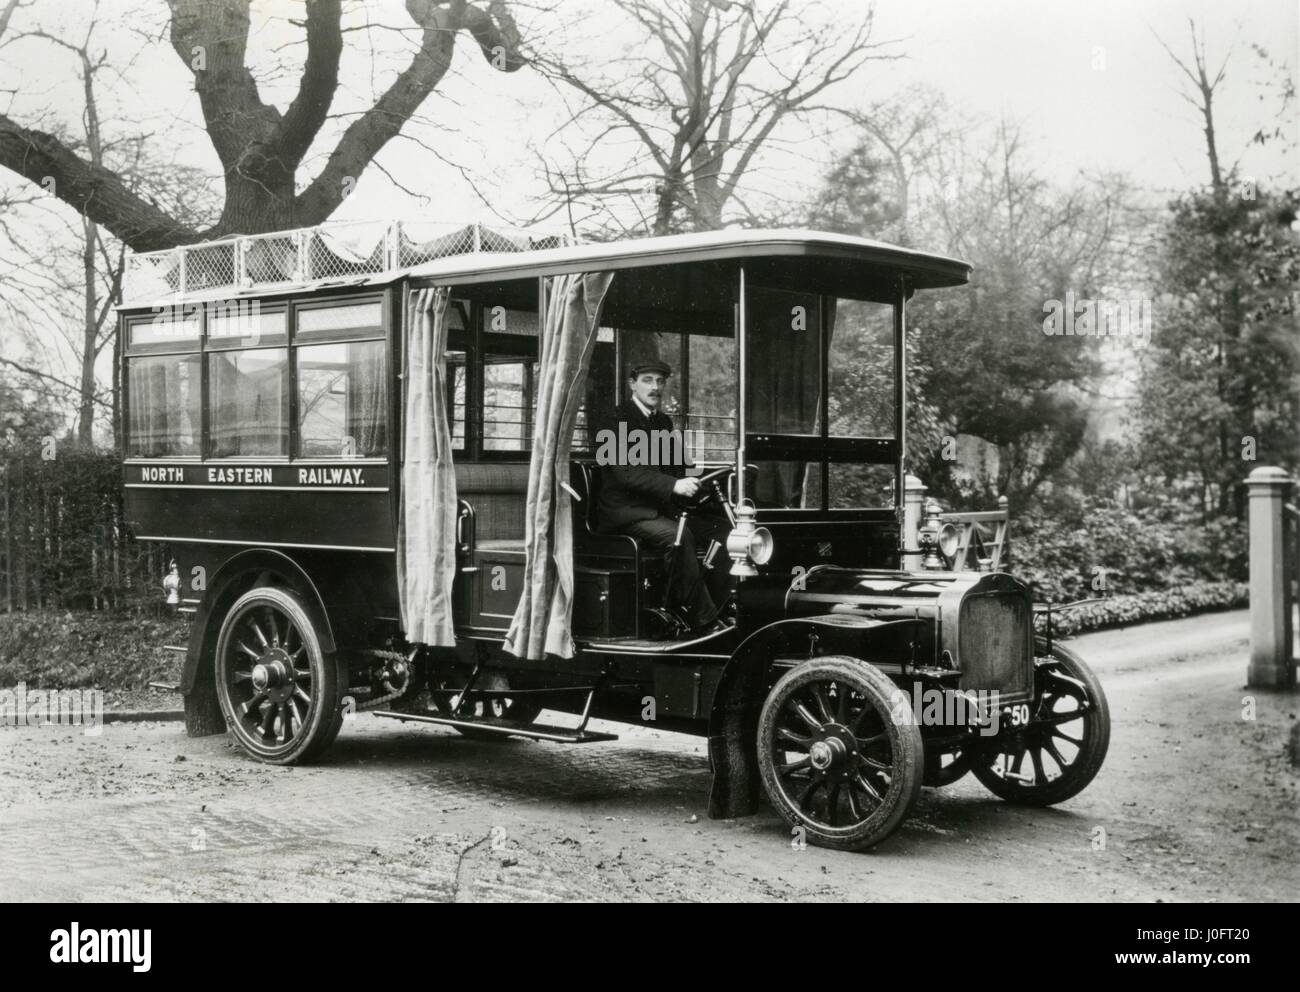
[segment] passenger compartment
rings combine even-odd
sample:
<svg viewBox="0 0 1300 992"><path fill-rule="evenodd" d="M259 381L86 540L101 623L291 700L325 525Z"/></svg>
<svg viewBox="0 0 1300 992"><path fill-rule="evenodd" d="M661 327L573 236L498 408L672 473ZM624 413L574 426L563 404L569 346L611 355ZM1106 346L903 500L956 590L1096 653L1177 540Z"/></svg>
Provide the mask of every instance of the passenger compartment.
<svg viewBox="0 0 1300 992"><path fill-rule="evenodd" d="M461 520L458 529L457 605L462 622L473 630L501 632L508 630L525 581L524 570L528 464L516 462L456 464L455 469ZM573 463L570 483L574 492L573 515L575 574L573 629L575 636L608 638L636 636L642 568L637 542L629 536L595 534L593 499L597 468L591 464Z"/></svg>

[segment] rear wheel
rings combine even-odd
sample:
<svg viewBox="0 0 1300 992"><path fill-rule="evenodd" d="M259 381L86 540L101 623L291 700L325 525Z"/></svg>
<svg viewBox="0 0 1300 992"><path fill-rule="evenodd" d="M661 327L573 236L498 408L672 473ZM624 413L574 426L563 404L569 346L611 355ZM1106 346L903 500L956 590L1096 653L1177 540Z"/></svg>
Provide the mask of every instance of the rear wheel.
<svg viewBox="0 0 1300 992"><path fill-rule="evenodd" d="M1001 735L979 755L971 768L978 779L997 796L1010 802L1029 805L1051 805L1069 799L1084 789L1099 771L1108 749L1110 723L1107 702L1100 683L1082 659L1057 643L1048 653L1046 639L1038 638L1034 644L1038 662L1035 669L1036 705L1030 724L1021 730Z"/></svg>
<svg viewBox="0 0 1300 992"><path fill-rule="evenodd" d="M886 675L859 659L843 656L812 658L791 669L774 686L761 708L758 736L758 758L766 791L775 808L792 828L805 830L808 841L829 848L859 850L874 845L893 832L911 809L922 784L924 746L908 700Z"/></svg>
<svg viewBox="0 0 1300 992"><path fill-rule="evenodd" d="M287 765L307 761L322 753L336 738L342 723L341 694L344 684L339 658L324 651L310 615L297 594L279 587L263 586L249 591L236 600L223 620L216 647L215 668L217 695L229 728L245 752L265 763Z"/></svg>

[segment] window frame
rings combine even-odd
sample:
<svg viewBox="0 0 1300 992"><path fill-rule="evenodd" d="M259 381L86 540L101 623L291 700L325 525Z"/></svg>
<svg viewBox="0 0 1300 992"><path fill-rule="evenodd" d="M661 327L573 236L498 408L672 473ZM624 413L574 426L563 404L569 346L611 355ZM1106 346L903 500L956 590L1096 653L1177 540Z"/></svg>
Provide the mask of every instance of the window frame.
<svg viewBox="0 0 1300 992"><path fill-rule="evenodd" d="M816 293L817 300L819 401L817 415L820 431L816 434L799 434L752 430L747 423L744 441L745 462L774 461L798 461L820 463L819 507L773 508L766 511L801 516L855 513L870 511L901 512L904 442L906 426L905 411L901 405L905 367L904 338L906 291L900 284L892 300ZM828 324L829 300L858 300L889 307L892 313L893 339L893 380L891 394L895 415L894 436L830 435L829 410L830 389ZM834 463L892 466L895 476L895 506L830 507L830 465ZM757 290L797 292L783 287L745 281L744 286L746 315L752 310L753 292ZM741 403L748 405L752 383L742 383ZM746 329L744 344L748 343L750 329Z"/></svg>
<svg viewBox="0 0 1300 992"><path fill-rule="evenodd" d="M348 294L323 298L301 298L292 300L289 321L289 349L290 411L289 462L306 464L334 463L387 464L393 455L396 441L392 427L393 359L390 306L386 305L388 293ZM300 393L298 362L298 347L319 345L356 343L380 341L384 349L384 365L382 376L386 391L385 453L379 455L335 456L301 454ZM299 331L299 315L305 311L336 308L354 304L376 304L379 309L379 323L375 325Z"/></svg>
<svg viewBox="0 0 1300 992"><path fill-rule="evenodd" d="M203 460L222 463L286 463L290 460L294 447L293 413L295 405L293 396L296 386L292 370L293 357L289 344L284 342L254 347L220 347L207 350L203 353L204 404L204 456ZM212 405L209 401L211 376L208 359L214 356L236 352L248 353L259 351L284 351L285 359L281 380L281 389L287 391L287 396L281 407L286 417L285 454L273 454L220 456L213 454L212 419Z"/></svg>
<svg viewBox="0 0 1300 992"><path fill-rule="evenodd" d="M123 458L125 462L138 462L154 463L172 461L200 464L204 459L206 436L206 406L205 399L206 365L205 355L197 349L159 351L150 349L129 354L124 348L120 386L123 396L123 415L121 423ZM133 360L170 357L172 356L190 356L198 359L199 425L198 453L191 455L177 455L159 456L130 454L135 435L131 428L131 418L134 407L131 401L131 388L130 379Z"/></svg>
<svg viewBox="0 0 1300 992"><path fill-rule="evenodd" d="M123 460L134 463L174 462L235 464L244 463L295 464L390 464L397 455L394 427L397 411L394 385L393 290L387 288L365 292L347 291L339 294L262 298L251 296L241 299L257 305L261 313L285 313L285 333L261 340L250 349L241 337L209 338L209 321L214 301L194 301L175 305L182 317L198 316L198 337L133 345L132 327L155 320L161 308L121 315L119 329L122 339L122 386L124 397L123 448L129 452L133 439L130 429L130 371L132 359L173 355L198 355L200 371L200 454L179 456L128 456ZM384 347L384 381L389 396L385 405L387 450L383 455L351 456L297 455L300 443L297 352L298 345L345 343L378 340ZM209 356L221 352L283 349L287 351L284 386L287 391L287 455L246 455L218 457L212 454L212 412ZM379 320L376 325L298 332L298 315L301 311L345 306L354 303L379 305Z"/></svg>

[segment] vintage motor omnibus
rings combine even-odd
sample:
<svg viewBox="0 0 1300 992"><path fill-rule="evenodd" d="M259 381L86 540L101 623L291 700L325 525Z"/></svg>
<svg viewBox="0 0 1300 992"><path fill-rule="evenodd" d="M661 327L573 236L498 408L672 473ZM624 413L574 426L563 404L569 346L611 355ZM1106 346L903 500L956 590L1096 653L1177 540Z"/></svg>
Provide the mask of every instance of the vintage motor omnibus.
<svg viewBox="0 0 1300 992"><path fill-rule="evenodd" d="M132 256L121 310L126 417L125 506L136 537L168 546L168 598L193 618L181 676L189 734L229 732L254 760L287 765L321 756L356 709L495 739L518 735L566 745L610 740L590 719L647 724L708 737L712 817L753 814L764 795L791 827L821 846L861 850L891 834L926 784L944 785L969 772L1006 801L1051 805L1079 793L1099 771L1110 738L1106 700L1090 669L1040 627L1027 585L986 561L975 569L936 506L905 513L905 329L912 294L967 283L970 267L959 260L852 237L804 231L728 231L593 244L485 228L402 224L315 227ZM629 366L652 358L672 367L664 400L701 487L681 514L711 514L727 521L726 545L698 548L705 569L728 568L734 583L730 622L702 635L689 632L671 607L672 557L603 527L596 508L604 479L598 425L627 392Z"/></svg>

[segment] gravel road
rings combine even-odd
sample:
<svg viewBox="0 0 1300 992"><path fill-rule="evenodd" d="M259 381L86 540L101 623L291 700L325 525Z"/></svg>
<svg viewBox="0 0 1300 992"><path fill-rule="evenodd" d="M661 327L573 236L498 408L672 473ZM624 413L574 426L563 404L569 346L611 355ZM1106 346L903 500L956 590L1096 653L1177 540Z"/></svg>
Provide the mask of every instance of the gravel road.
<svg viewBox="0 0 1300 992"><path fill-rule="evenodd" d="M1114 727L1108 762L1088 791L1055 809L1016 809L994 799L971 777L943 790L925 790L913 816L891 840L866 855L791 848L789 832L772 812L729 822L704 817L709 775L702 740L648 729L617 727L619 742L568 747L525 741L480 743L439 728L402 725L363 714L351 721L323 764L290 770L257 765L221 737L190 740L174 723L110 723L97 738L70 727L0 728L0 898L8 900L865 900L1297 900L1300 891L1300 774L1289 759L1287 740L1300 708L1300 694L1245 692L1247 621L1243 611L1086 635L1071 644L1098 671L1109 697ZM1252 696L1255 720L1242 717Z"/></svg>

